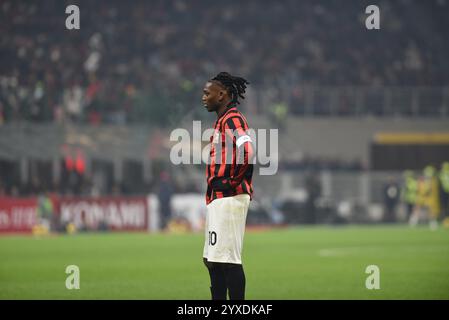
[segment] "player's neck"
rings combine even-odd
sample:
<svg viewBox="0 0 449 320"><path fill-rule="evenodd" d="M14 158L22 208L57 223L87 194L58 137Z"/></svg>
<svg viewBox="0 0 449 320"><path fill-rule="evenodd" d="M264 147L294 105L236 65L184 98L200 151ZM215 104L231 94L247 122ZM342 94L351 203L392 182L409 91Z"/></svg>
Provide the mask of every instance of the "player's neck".
<svg viewBox="0 0 449 320"><path fill-rule="evenodd" d="M225 103L220 107L218 109L216 112L217 114L217 118L219 118L224 114L225 114L228 109L233 105L232 101L227 101L229 102Z"/></svg>

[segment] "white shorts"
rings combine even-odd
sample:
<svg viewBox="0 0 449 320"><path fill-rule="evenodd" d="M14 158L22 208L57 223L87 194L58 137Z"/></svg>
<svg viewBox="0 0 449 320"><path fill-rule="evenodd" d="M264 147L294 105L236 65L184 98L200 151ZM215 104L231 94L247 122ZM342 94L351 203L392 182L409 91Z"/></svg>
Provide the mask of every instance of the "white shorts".
<svg viewBox="0 0 449 320"><path fill-rule="evenodd" d="M250 199L249 194L242 194L231 197L227 197L213 200L207 207L205 230L205 241L203 255L209 262L215 262L241 264L241 257L246 220Z"/></svg>

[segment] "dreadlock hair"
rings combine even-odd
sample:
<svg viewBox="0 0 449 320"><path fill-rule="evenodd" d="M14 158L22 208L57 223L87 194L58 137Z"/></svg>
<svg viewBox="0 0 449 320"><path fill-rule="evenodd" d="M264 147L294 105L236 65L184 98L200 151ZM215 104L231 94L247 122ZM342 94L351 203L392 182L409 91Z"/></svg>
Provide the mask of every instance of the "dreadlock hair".
<svg viewBox="0 0 449 320"><path fill-rule="evenodd" d="M249 83L246 79L237 76L233 76L226 72L221 72L209 81L217 82L227 90L231 96L232 102L240 105L239 98L245 99L244 94Z"/></svg>

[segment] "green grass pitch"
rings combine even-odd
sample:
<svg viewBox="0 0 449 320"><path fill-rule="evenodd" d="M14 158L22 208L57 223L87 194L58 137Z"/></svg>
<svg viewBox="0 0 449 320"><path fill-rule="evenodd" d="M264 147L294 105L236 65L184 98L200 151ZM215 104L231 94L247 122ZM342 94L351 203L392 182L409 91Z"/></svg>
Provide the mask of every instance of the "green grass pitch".
<svg viewBox="0 0 449 320"><path fill-rule="evenodd" d="M360 226L328 227L323 226L293 228L256 232L246 231L243 258L247 281L246 295L247 299L438 299L449 299L449 229L432 231L424 227L413 229L403 226ZM64 235L37 238L30 236L0 236L0 299L210 299L208 272L202 263L203 234L174 234L109 233ZM80 290L68 290L65 286L66 276L65 270L67 265L77 265L80 270ZM366 275L365 270L368 265L377 265L380 270L380 290L368 290L365 286Z"/></svg>

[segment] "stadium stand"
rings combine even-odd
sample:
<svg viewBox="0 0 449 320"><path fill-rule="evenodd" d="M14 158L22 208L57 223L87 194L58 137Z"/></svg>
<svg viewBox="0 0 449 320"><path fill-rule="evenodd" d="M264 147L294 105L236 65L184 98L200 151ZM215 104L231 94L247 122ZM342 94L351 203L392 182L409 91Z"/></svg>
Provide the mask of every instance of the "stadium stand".
<svg viewBox="0 0 449 320"><path fill-rule="evenodd" d="M312 1L266 1L263 6L254 0L207 4L202 1L135 1L132 6L122 1L80 1L82 20L80 30L72 31L65 29L65 7L68 2L54 0L43 3L32 2L2 1L0 8L0 28L2 35L0 43L0 118L2 122L22 121L67 123L73 122L125 124L135 122L168 125L176 121L175 114L185 113L198 105L199 93L205 79L223 69L244 74L254 85L256 111L268 112L271 104L285 99L292 115L346 116L371 114L383 116L398 115L420 115L446 116L448 105L449 63L447 59L449 23L446 16L449 4L444 0L429 2L406 0L380 2L382 13L381 32L366 32L364 25L366 1L327 1L323 4ZM194 109L193 114L200 117L202 113ZM422 23L416 24L417 16Z"/></svg>

